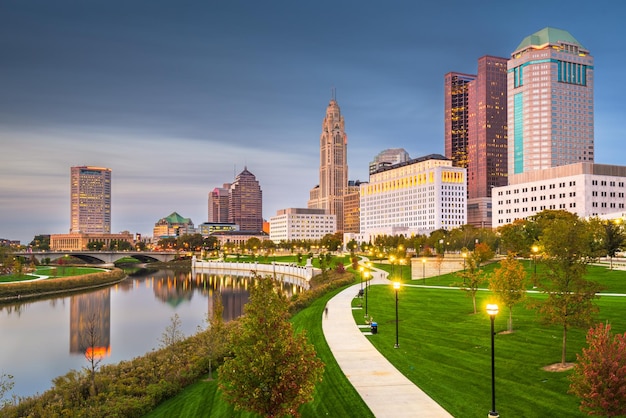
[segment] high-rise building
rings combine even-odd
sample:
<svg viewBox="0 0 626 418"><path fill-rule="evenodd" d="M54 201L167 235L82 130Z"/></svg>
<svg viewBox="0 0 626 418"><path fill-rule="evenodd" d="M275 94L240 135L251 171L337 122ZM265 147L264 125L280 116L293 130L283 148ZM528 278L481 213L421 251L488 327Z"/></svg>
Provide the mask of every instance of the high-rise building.
<svg viewBox="0 0 626 418"><path fill-rule="evenodd" d="M392 149L387 149L382 151L374 157L373 161L369 162L369 174L376 172L380 168L408 161L410 160L408 152L402 148L394 148Z"/></svg>
<svg viewBox="0 0 626 418"><path fill-rule="evenodd" d="M593 96L594 74L593 57L568 31L547 27L523 39L514 51L508 64L508 175L512 175L580 162L594 162L594 109Z"/></svg>
<svg viewBox="0 0 626 418"><path fill-rule="evenodd" d="M307 205L310 208L325 209L327 213L336 215L337 223L337 231L342 232L344 228L343 213L343 197L347 190L348 182L347 143L347 136L345 132L344 120L334 95L327 108L325 117L323 121L320 139L320 172L319 185L311 190L309 201Z"/></svg>
<svg viewBox="0 0 626 418"><path fill-rule="evenodd" d="M444 75L444 144L445 156L453 161L454 166L466 168L468 157L467 153L468 145L469 107L469 95L468 93L469 83L475 79L476 75L465 74L456 72L452 72Z"/></svg>
<svg viewBox="0 0 626 418"><path fill-rule="evenodd" d="M111 169L107 168L86 166L71 167L71 213L70 234L81 233L96 233L107 234L111 232Z"/></svg>
<svg viewBox="0 0 626 418"><path fill-rule="evenodd" d="M258 233L263 231L262 200L262 191L256 178L246 167L242 172L237 175L229 190L229 217L228 222L238 224L241 232L253 232Z"/></svg>
<svg viewBox="0 0 626 418"><path fill-rule="evenodd" d="M226 182L221 188L219 187L214 188L209 194L208 199L208 222L213 223L227 223L229 218L229 191L231 184Z"/></svg>
<svg viewBox="0 0 626 418"><path fill-rule="evenodd" d="M448 73L445 77L445 147L446 157L450 158L455 166L467 168L468 216L468 223L478 227L490 226L492 222L491 197L491 188L507 185L507 59L487 55L479 58L477 76L459 73Z"/></svg>

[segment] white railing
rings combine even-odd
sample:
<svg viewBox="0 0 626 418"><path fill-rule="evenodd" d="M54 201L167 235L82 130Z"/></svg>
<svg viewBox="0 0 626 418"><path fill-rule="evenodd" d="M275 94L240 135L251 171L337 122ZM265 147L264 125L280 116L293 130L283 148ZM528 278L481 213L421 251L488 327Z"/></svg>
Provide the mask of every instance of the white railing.
<svg viewBox="0 0 626 418"><path fill-rule="evenodd" d="M309 282L315 273L316 275L319 270L309 265L305 266L300 266L293 264L277 263L267 264L263 264L256 262L231 262L211 260L204 261L197 260L195 256L192 259L192 270L218 270L223 273L232 274L246 275L252 272L261 275L271 275L284 281L288 281L308 288ZM298 280L289 280L289 278L294 278Z"/></svg>

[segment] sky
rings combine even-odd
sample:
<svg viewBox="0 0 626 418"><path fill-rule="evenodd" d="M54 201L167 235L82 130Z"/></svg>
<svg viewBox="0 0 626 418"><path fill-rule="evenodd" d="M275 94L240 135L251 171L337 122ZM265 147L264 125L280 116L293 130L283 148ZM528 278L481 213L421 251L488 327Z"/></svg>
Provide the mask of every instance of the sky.
<svg viewBox="0 0 626 418"><path fill-rule="evenodd" d="M4 0L0 5L0 237L29 243L36 234L68 234L70 223L70 167L84 165L112 168L112 232L128 231L151 237L154 223L175 211L198 225L207 221L209 191L233 180L245 167L256 176L263 192L263 215L267 220L281 208L306 207L310 190L319 182L319 145L322 123L333 89L345 120L350 180L368 181L368 163L383 149L403 148L414 158L434 153L444 154L443 131L444 74L452 71L476 74L478 58L485 55L508 57L525 37L548 26L569 31L594 56L596 163L626 165L626 155L622 149L626 58L623 44L625 3L605 0L522 2L449 0L445 2L342 0L295 1L291 0L244 1L76 0Z"/></svg>

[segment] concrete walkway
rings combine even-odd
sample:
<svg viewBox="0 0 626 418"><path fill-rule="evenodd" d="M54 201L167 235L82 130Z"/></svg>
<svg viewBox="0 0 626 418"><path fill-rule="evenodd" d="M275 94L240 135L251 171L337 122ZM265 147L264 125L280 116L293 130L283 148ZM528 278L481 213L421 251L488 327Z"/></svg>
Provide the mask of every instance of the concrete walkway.
<svg viewBox="0 0 626 418"><path fill-rule="evenodd" d="M361 286L357 284L346 289L335 296L327 303L328 313L327 317L323 314L322 326L324 335L335 358L343 372L376 417L403 418L401 417L421 418L450 417L452 416L404 376L370 343L354 321L351 303ZM374 277L371 281L371 285L390 284L382 271L374 272Z"/></svg>

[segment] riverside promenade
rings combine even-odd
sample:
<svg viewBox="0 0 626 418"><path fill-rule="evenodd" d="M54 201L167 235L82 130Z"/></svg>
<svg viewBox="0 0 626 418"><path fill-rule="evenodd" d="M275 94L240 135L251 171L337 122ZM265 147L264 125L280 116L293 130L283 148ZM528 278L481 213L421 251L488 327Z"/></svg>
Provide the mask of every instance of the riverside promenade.
<svg viewBox="0 0 626 418"><path fill-rule="evenodd" d="M354 321L352 310L352 300L360 289L358 284L342 291L327 302L328 315L322 314L322 327L325 338L340 368L376 417L403 418L443 418L452 416L403 375L370 343ZM391 285L384 272L379 270L374 273L371 285Z"/></svg>

